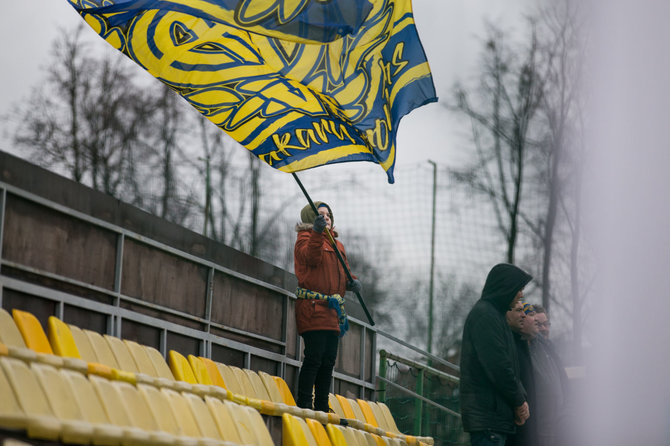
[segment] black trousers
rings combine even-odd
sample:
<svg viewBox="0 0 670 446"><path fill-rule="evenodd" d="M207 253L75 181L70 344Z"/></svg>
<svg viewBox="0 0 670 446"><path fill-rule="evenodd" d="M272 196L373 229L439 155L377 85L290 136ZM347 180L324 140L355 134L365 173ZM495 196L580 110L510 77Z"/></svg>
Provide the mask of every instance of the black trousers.
<svg viewBox="0 0 670 446"><path fill-rule="evenodd" d="M298 407L312 409L327 412L329 411L328 397L331 385L332 375L336 360L339 342L339 334L333 331L319 330L306 332L302 334L304 342L304 359L300 370L298 382L298 398L297 403ZM314 400L312 405L312 391L314 387Z"/></svg>

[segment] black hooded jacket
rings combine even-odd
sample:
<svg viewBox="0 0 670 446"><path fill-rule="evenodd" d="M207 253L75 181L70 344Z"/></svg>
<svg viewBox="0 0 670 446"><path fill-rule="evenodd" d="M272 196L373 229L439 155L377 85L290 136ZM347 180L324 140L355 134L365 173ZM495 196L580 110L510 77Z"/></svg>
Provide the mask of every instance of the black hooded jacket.
<svg viewBox="0 0 670 446"><path fill-rule="evenodd" d="M520 381L519 364L514 338L505 318L505 314L518 292L531 280L531 276L516 266L508 264L498 264L492 268L488 275L480 298L469 313L464 326L462 342L461 363L460 401L463 427L467 433L488 430L510 434L515 432L514 409L526 402L526 393Z"/></svg>

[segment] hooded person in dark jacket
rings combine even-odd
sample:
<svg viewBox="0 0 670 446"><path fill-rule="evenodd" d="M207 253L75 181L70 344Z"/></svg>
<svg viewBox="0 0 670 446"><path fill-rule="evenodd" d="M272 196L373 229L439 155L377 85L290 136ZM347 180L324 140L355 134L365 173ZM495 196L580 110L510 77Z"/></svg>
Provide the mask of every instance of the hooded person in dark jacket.
<svg viewBox="0 0 670 446"><path fill-rule="evenodd" d="M487 277L481 296L469 313L464 326L462 342L460 395L461 413L464 430L470 433L473 446L488 445L503 446L508 435L514 433L517 425L522 425L529 416L529 409L526 399L526 392L520 380L519 362L514 339L505 317L506 313L523 295L523 289L532 277L521 269L511 264L498 264L492 268Z"/></svg>

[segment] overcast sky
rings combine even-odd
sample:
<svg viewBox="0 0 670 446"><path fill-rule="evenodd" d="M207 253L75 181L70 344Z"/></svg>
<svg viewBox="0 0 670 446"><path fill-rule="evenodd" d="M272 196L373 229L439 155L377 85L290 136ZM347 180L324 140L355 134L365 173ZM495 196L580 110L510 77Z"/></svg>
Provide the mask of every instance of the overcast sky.
<svg viewBox="0 0 670 446"><path fill-rule="evenodd" d="M600 253L607 259L602 272L602 305L598 306L593 327L596 333L591 366L596 378L584 385L580 416L590 417L586 444L628 445L633 444L655 446L670 443L670 362L666 343L670 337L669 310L670 266L670 201L666 195L670 157L667 140L667 115L670 108L670 58L668 54L670 4L666 1L608 0L599 12L598 47L593 54L601 68L595 88L596 131L590 146L594 151L591 200L596 216L592 222L600 235ZM484 19L510 27L518 27L523 14L536 0L413 0L416 24L432 68L438 95L444 98L454 80L468 75L477 58ZM7 112L9 104L26 96L31 86L44 77L39 68L48 60L50 47L59 27L71 28L80 20L65 0L29 0L8 2L0 19L0 36L2 43L2 97L0 113ZM459 143L445 124L445 114L439 102L414 111L401 123L398 142L398 164L429 159L447 163Z"/></svg>
<svg viewBox="0 0 670 446"><path fill-rule="evenodd" d="M511 29L520 29L522 17L538 0L413 0L413 6L416 24L432 70L436 89L441 100L446 98L450 87L456 79L462 79L472 72L473 65L478 59L480 48L479 40L483 34L483 24L487 19ZM3 68L0 72L2 89L0 105L0 114L8 113L11 105L27 97L31 88L45 78L44 67L49 60L52 43L61 28L72 29L82 21L66 0L29 0L11 3L0 18L0 40L3 44L2 51ZM457 147L464 143L456 137L453 124L444 125L450 118L440 102L421 107L402 120L398 134L398 163L415 163L430 159L443 163L451 160ZM11 151L7 144L7 138L0 138L0 149ZM97 38L92 30L87 27L87 31L93 37ZM109 46L103 50L117 52Z"/></svg>

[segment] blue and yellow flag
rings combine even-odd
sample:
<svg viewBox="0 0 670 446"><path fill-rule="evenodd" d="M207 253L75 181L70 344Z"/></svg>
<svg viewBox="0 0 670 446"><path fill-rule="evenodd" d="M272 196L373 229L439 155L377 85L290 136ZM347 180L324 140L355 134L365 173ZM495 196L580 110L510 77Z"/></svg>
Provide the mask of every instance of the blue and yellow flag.
<svg viewBox="0 0 670 446"><path fill-rule="evenodd" d="M436 99L430 70L414 24L410 0L69 0L87 23L109 43L177 92L202 114L269 165L285 172L294 172L331 163L354 161L370 161L381 164L393 183L396 132L401 118L413 109Z"/></svg>

